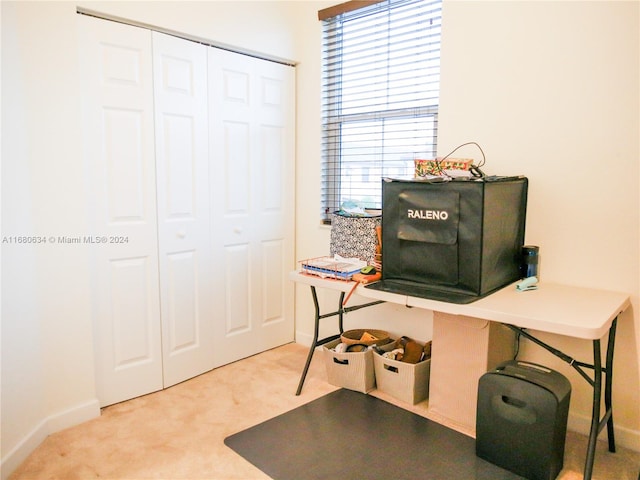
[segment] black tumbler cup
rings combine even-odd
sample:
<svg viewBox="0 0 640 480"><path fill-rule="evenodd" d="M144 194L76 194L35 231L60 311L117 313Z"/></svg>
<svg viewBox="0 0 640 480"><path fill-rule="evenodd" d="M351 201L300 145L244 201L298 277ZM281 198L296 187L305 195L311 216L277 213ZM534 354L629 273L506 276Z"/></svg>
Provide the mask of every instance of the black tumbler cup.
<svg viewBox="0 0 640 480"><path fill-rule="evenodd" d="M522 247L522 251L521 274L523 278L534 277L532 276L538 277L539 251L539 247L531 245L526 245Z"/></svg>

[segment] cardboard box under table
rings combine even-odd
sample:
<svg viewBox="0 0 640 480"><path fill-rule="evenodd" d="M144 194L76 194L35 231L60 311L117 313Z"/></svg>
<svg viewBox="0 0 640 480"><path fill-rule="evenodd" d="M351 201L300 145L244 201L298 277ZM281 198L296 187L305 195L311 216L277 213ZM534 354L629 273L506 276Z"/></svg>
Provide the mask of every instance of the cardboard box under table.
<svg viewBox="0 0 640 480"><path fill-rule="evenodd" d="M429 378L431 359L427 359L415 364L407 363L387 358L375 352L373 355L374 362L374 366L377 389L390 395L397 399L410 404L415 404L420 402L428 397L429 387Z"/></svg>
<svg viewBox="0 0 640 480"><path fill-rule="evenodd" d="M511 330L499 323L466 316L434 312L432 353L430 373L429 414L433 418L472 436L475 434L478 382L481 376L504 361L512 359L515 351L515 335Z"/></svg>
<svg viewBox="0 0 640 480"><path fill-rule="evenodd" d="M342 341L338 339L323 345L323 354L328 380L330 384L352 390L367 393L375 388L376 384L372 352L369 348L363 352L351 352L339 353L331 350Z"/></svg>

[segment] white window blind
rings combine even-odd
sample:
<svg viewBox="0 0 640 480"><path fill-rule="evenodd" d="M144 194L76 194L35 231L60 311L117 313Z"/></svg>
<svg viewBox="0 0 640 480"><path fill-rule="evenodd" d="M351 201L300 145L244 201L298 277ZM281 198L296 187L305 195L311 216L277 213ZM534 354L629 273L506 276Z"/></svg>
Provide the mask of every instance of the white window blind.
<svg viewBox="0 0 640 480"><path fill-rule="evenodd" d="M440 67L441 0L387 0L323 19L323 104L322 117L323 139L322 162L322 218L328 221L331 212L338 210L343 203L353 201L367 208L381 208L381 178L387 177L413 176L413 160L417 158L435 158L437 135Z"/></svg>

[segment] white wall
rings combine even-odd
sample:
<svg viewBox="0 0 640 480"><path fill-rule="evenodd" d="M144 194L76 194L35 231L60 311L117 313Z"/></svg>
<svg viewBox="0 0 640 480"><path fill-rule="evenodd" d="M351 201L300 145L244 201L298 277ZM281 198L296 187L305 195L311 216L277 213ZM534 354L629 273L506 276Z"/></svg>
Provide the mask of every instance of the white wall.
<svg viewBox="0 0 640 480"><path fill-rule="evenodd" d="M624 441L640 450L639 352L640 322L637 315L639 274L638 131L638 2L467 2L445 2L440 154L469 139L481 142L488 156L487 172L526 174L531 180L527 241L541 245L543 280L629 291L635 308L621 317L616 357L615 416ZM297 259L328 253L329 228L319 226L320 94L320 27L316 11L337 1L177 2L2 2L2 235L73 235L87 232L77 90L76 5L299 62L297 68ZM80 246L40 245L2 245L2 478L48 433L98 414L94 383L88 260L90 252ZM386 305L349 314L346 327L378 327L424 340L431 336L431 314ZM308 343L313 329L311 300L307 288L298 288L296 296L297 339ZM588 392L570 371L573 383L572 418L588 417ZM554 339L570 353L589 354L589 347L567 339ZM556 360L525 346L524 354L549 365ZM336 299L320 297L323 304L332 305Z"/></svg>
<svg viewBox="0 0 640 480"><path fill-rule="evenodd" d="M488 156L486 172L498 174L524 174L530 178L526 242L541 245L541 280L629 292L634 306L619 318L614 375L614 416L621 441L640 449L640 408L639 357L640 322L638 318L639 271L639 229L638 190L640 150L639 68L640 52L639 26L640 2L460 2L446 2L443 16L442 79L439 147L441 153L467 140L479 141ZM569 376L573 386L571 427L582 428L590 415L590 389L572 368L529 342L524 343L523 357L553 366ZM593 357L590 344L561 337L543 336L559 348L583 361Z"/></svg>
<svg viewBox="0 0 640 480"><path fill-rule="evenodd" d="M297 2L107 2L45 2L2 1L2 236L73 236L89 234L84 177L85 173L81 150L80 100L78 93L76 10L77 5L93 10L235 46L244 51L261 52L271 57L290 59L295 57L296 44L294 36ZM89 270L90 251L84 246L49 243L38 245L2 244L2 373L1 451L3 480L49 433L99 415L95 389Z"/></svg>
<svg viewBox="0 0 640 480"><path fill-rule="evenodd" d="M80 160L78 138L79 125L75 52L75 19L72 4L2 2L2 237L38 235L48 237L85 232L85 202L82 164ZM94 391L87 258L87 250L81 247L73 248L48 243L36 245L2 243L2 446L3 474L13 466L23 450L27 450L59 424L62 412L70 411L66 420L77 423L99 413Z"/></svg>
<svg viewBox="0 0 640 480"><path fill-rule="evenodd" d="M640 450L640 397L639 367L640 321L638 314L639 274L639 205L640 116L639 93L639 2L445 1L443 20L441 104L439 123L439 155L444 155L463 142L478 141L487 155L487 174L524 174L530 178L526 242L541 245L541 280L628 292L634 305L619 320L614 371L614 414L619 443ZM320 49L320 26L314 11L336 2L316 2L300 20L301 27L317 36L305 42L298 71L300 104L298 111L297 249L299 259L328 254L329 228L319 226L320 179L319 168L320 157L319 60L313 57ZM347 328L376 327L422 339L431 338L431 315L385 305L348 314ZM591 389L574 370L542 349L525 342L520 357L555 367L570 377L573 387L570 428L586 433L591 405ZM307 287L297 289L297 339L308 344L312 334L312 305ZM584 362L592 358L591 343L542 334L542 338ZM336 306L336 297L324 292L320 299L324 311ZM458 155L481 159L478 150L466 146ZM336 328L334 320L323 320L325 334Z"/></svg>
<svg viewBox="0 0 640 480"><path fill-rule="evenodd" d="M289 60L293 59L296 49L296 40L293 35L297 2L260 0L250 1L245 0L184 1L89 1L79 0L76 5L83 8L198 37L240 49L245 52L255 52L264 56Z"/></svg>

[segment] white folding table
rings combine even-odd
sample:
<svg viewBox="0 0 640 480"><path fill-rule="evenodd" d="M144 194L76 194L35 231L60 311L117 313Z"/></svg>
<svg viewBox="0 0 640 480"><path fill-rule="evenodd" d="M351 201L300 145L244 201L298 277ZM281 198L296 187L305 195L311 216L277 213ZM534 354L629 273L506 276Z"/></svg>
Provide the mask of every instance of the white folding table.
<svg viewBox="0 0 640 480"><path fill-rule="evenodd" d="M501 323L571 365L593 387L592 417L585 465L584 480L590 480L592 475L597 437L606 425L609 451L615 452L612 398L613 362L617 321L618 317L630 304L629 294L543 282L537 290L518 292L513 284L469 304L457 304L370 289L364 285L349 281L326 279L293 270L290 274L290 280L310 287L314 303L315 313L314 336L296 394L300 394L315 348L338 338L343 331L343 315L354 310L388 302L439 312L476 318ZM593 363L579 361L537 338L528 329L592 341ZM340 292L337 310L327 313L321 313L315 288L324 288ZM339 316L338 334L322 339L318 339L320 319ZM369 300L367 303L350 306L344 305L345 296L353 293ZM601 340L607 334L606 361L602 366ZM604 395L605 411L601 413L601 400Z"/></svg>

